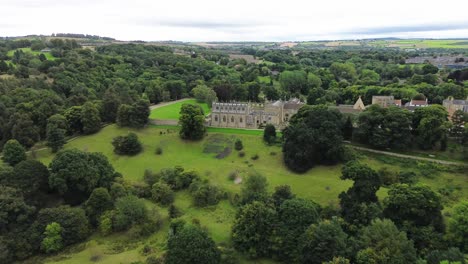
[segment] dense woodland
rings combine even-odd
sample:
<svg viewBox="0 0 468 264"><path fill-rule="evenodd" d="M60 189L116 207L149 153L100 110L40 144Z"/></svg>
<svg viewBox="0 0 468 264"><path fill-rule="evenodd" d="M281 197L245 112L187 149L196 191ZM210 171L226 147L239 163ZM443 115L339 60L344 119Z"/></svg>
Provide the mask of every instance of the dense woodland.
<svg viewBox="0 0 468 264"><path fill-rule="evenodd" d="M460 112L450 122L443 106L435 105L411 112L398 108L369 107L359 116L344 115L328 106L354 103L359 96L369 105L373 95L393 95L405 102L415 98L427 98L430 103L439 104L449 96L463 100L468 96L467 71L440 69L430 64L406 65L405 57L423 55L396 50L323 50L305 51L295 54L288 50L243 50L263 61L255 64L242 59L230 59L226 52L198 48L176 55L171 47L132 44L99 46L95 51L83 48L74 40L54 39L47 41L37 40L9 40L0 42L0 146L5 164L0 167L0 263L8 263L40 254L53 254L68 246L86 240L94 231L106 234L132 229L135 236L144 236L158 230L162 220L158 212L146 210L143 198L170 207L171 227L164 258L148 258L148 263L204 263L236 263L235 252L254 258L269 258L288 263L433 263L450 260L465 263L463 254L468 252L468 203L464 201L455 206L450 223L443 221L441 198L430 188L416 184L413 175L405 173L388 177L359 162L344 144L342 140L352 140L377 149L415 149L445 151L450 142L462 146L456 150L468 154L468 117ZM218 247L198 223L187 223L177 219L179 212L172 204L175 191L187 189L193 197L195 206L204 207L231 196L193 171L178 167L144 175L145 185L128 184L103 154L73 150L60 150L69 136L97 133L105 123L115 123L123 127L143 128L148 123L149 105L192 96L204 101L263 101L297 97L309 103L292 118L281 139L277 139L274 128L266 126L264 139L269 144L282 144L285 165L293 171L302 173L316 165L344 163L341 179L354 181L352 187L339 195L340 207L323 207L312 201L295 197L288 186L278 186L272 194L267 192L267 179L260 175L250 175L233 201L238 210L232 229L232 249ZM204 136L204 112L193 105L185 105L181 112L181 138L194 141ZM131 134L113 139L114 152L120 155L134 155L142 150L137 135ZM41 141L57 154L48 167L36 160L26 158L26 151ZM380 202L375 192L382 186L389 187L388 197ZM51 58L36 52L49 47ZM236 150L242 149L242 142L236 142Z"/></svg>

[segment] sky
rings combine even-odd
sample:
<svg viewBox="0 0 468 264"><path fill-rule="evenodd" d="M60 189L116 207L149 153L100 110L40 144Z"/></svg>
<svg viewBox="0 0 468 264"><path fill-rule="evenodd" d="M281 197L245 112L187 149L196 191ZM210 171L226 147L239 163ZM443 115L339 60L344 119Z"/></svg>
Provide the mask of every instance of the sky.
<svg viewBox="0 0 468 264"><path fill-rule="evenodd" d="M53 33L78 33L105 36L123 40L161 41L166 40L195 42L214 41L295 41L353 39L391 37L408 38L468 38L468 0L383 0L307 0L269 0L162 0L0 0L0 36L21 36L35 34L49 35Z"/></svg>

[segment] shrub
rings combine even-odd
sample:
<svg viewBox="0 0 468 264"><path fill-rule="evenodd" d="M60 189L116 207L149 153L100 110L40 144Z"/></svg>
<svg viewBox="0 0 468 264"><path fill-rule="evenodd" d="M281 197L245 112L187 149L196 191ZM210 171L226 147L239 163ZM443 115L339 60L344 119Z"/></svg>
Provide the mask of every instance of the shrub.
<svg viewBox="0 0 468 264"><path fill-rule="evenodd" d="M155 183L159 181L159 176L158 174L154 174L152 171L147 169L144 173L144 182L148 184L149 186L153 186Z"/></svg>
<svg viewBox="0 0 468 264"><path fill-rule="evenodd" d="M238 172L236 171L231 171L228 176L228 178L229 180L234 181L236 178L238 174Z"/></svg>
<svg viewBox="0 0 468 264"><path fill-rule="evenodd" d="M130 133L126 136L119 136L113 139L112 144L114 147L114 151L116 154L123 155L135 155L142 151L142 146L138 139L138 136L134 133Z"/></svg>
<svg viewBox="0 0 468 264"><path fill-rule="evenodd" d="M151 193L152 193L152 198L154 201L163 205L167 205L171 204L174 200L174 193L170 186L165 183L158 182L153 185Z"/></svg>
<svg viewBox="0 0 468 264"><path fill-rule="evenodd" d="M268 124L265 126L263 138L266 143L271 144L275 142L276 140L276 130L273 124Z"/></svg>
<svg viewBox="0 0 468 264"><path fill-rule="evenodd" d="M125 230L129 228L135 224L144 223L148 218L148 214L146 206L144 201L134 196L129 195L129 196L124 197L117 199L115 207L116 208L115 213L113 220L113 227L117 230Z"/></svg>
<svg viewBox="0 0 468 264"><path fill-rule="evenodd" d="M198 181L193 183L192 183L190 187L190 191L193 197L194 205L199 207L203 207L211 205L216 205L221 200L223 195L221 190L217 187L208 183L209 182L202 182Z"/></svg>
<svg viewBox="0 0 468 264"><path fill-rule="evenodd" d="M245 156L245 152L244 151L240 151L238 154L239 157L244 157Z"/></svg>
<svg viewBox="0 0 468 264"><path fill-rule="evenodd" d="M239 139L238 138L235 142L235 148L238 152L239 151L243 149L243 144L241 140Z"/></svg>
<svg viewBox="0 0 468 264"><path fill-rule="evenodd" d="M257 154L254 155L250 158L253 160L258 160L259 159L259 155Z"/></svg>
<svg viewBox="0 0 468 264"><path fill-rule="evenodd" d="M160 147L157 147L155 152L157 156L158 155L162 155L163 151L164 150Z"/></svg>

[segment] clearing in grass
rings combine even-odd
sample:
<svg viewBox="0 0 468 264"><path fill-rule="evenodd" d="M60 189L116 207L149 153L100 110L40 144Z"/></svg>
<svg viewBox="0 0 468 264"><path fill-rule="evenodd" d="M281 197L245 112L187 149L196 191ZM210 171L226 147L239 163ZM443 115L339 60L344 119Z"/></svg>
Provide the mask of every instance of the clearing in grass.
<svg viewBox="0 0 468 264"><path fill-rule="evenodd" d="M210 109L207 103L201 103L199 102L195 99L190 99L159 107L152 110L150 115L150 119L169 120L178 120L180 115L180 110L183 104L196 104L201 106L203 110L205 115L209 114L210 113Z"/></svg>

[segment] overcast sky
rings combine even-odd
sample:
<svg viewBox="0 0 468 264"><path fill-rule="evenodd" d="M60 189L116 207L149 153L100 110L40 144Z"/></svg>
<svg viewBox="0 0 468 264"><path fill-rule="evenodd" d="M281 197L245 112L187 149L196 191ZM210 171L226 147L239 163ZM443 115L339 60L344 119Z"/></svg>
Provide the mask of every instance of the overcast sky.
<svg viewBox="0 0 468 264"><path fill-rule="evenodd" d="M373 0L310 0L306 1L292 0L229 0L162 0L0 0L0 36L18 36L32 34L79 33L113 37L122 40L228 41L294 41L390 37L413 38L468 38L468 0Z"/></svg>

